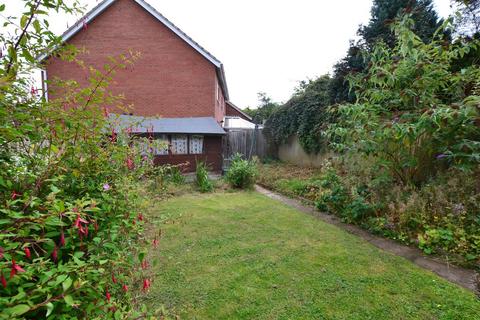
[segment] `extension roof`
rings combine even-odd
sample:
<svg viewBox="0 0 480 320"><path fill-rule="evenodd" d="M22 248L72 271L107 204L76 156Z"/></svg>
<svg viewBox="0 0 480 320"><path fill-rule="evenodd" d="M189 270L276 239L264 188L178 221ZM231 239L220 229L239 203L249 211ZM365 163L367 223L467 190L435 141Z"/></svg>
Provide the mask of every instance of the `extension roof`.
<svg viewBox="0 0 480 320"><path fill-rule="evenodd" d="M130 128L132 132L137 133L149 133L147 132L170 134L192 134L215 135L223 135L226 133L213 117L172 118L159 118L123 115L118 115L110 114L110 123L114 126L117 131L121 131Z"/></svg>

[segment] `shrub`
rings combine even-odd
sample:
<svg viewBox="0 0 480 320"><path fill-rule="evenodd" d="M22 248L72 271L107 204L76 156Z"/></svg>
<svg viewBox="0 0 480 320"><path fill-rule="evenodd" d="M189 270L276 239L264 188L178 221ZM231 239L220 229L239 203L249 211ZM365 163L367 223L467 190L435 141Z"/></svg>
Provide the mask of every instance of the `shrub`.
<svg viewBox="0 0 480 320"><path fill-rule="evenodd" d="M229 169L227 173L226 178L229 184L234 188L242 188L240 189L252 188L256 181L257 175L257 169L256 164L254 160L249 161L249 160L242 159L241 155L237 154L234 158Z"/></svg>
<svg viewBox="0 0 480 320"><path fill-rule="evenodd" d="M459 71L455 70L455 66L460 58L476 49L480 44L478 40L450 45L442 37L444 30L440 29L432 42L425 43L411 31L413 22L408 15L393 27L398 40L393 50L381 44L377 45L370 57L370 67L365 74L359 74L351 78L358 99L356 104L334 107L331 111L337 113L337 123L330 126L331 145L341 152L354 152L373 157L378 167L382 167L398 182L404 185L420 186L439 173L450 167L473 171L480 163L480 110L478 106L480 102L480 67L477 63L466 67Z"/></svg>
<svg viewBox="0 0 480 320"><path fill-rule="evenodd" d="M182 173L180 169L176 166L173 166L169 168L167 175L167 179L171 182L177 185L180 185L185 183L185 177Z"/></svg>
<svg viewBox="0 0 480 320"><path fill-rule="evenodd" d="M203 162L197 162L196 167L196 183L198 187L201 192L209 192L213 191L214 187L214 186L208 175L208 166Z"/></svg>
<svg viewBox="0 0 480 320"><path fill-rule="evenodd" d="M107 106L121 106L121 99L111 94L108 87L116 71L126 68L139 57L135 53L111 58L105 69L85 68L89 85L83 88L74 82L55 81L50 83L64 91L58 99L46 101L28 76L37 63L33 58L58 46L56 35L48 31L47 16L53 10L71 12L74 7L60 1L25 1L26 13L15 21L8 17L4 27L13 28L11 39L6 32L0 33L0 40L8 49L0 64L0 318L56 319L141 318L146 316L133 310L135 303L126 287L148 287L150 280L141 272L144 256L139 247L144 218L141 205L145 203L143 184L151 172L153 161L151 155L142 156L142 146L149 143L149 139L135 139L126 132L118 132L109 120ZM58 56L83 65L75 57L75 48L68 48ZM0 12L6 7L0 4Z"/></svg>

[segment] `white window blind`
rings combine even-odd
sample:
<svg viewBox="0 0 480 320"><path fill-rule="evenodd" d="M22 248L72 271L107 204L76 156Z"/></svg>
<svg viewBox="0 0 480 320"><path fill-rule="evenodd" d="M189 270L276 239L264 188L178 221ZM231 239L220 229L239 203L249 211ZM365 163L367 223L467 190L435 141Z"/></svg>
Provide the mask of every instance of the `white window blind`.
<svg viewBox="0 0 480 320"><path fill-rule="evenodd" d="M177 155L182 154L187 154L188 152L188 147L187 142L188 140L187 135L172 135L172 153Z"/></svg>
<svg viewBox="0 0 480 320"><path fill-rule="evenodd" d="M203 136L202 136L195 135L190 137L190 154L202 154L203 152L203 140L204 140Z"/></svg>

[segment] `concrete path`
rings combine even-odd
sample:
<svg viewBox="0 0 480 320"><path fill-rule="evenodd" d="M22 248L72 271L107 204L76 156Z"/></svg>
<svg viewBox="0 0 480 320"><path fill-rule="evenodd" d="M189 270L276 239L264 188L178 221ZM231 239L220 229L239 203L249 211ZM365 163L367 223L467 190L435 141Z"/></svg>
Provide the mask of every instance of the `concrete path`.
<svg viewBox="0 0 480 320"><path fill-rule="evenodd" d="M433 272L449 281L457 284L474 292L480 296L480 289L477 281L480 281L479 275L474 270L466 269L450 265L439 259L425 256L422 251L416 248L403 245L392 240L376 236L356 226L348 224L342 222L338 217L319 212L312 206L303 205L300 201L289 198L266 189L260 186L256 185L255 190L264 195L270 198L277 200L308 214L312 215L328 223L336 226L360 237L377 247L383 250L405 258L411 261L417 265L423 268Z"/></svg>

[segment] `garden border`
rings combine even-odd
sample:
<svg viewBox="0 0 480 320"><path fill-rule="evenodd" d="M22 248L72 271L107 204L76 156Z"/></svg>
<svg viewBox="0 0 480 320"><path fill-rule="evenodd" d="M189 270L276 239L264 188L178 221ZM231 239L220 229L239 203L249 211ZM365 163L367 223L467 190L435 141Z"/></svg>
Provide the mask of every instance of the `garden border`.
<svg viewBox="0 0 480 320"><path fill-rule="evenodd" d="M315 207L304 205L301 201L284 196L263 187L257 184L255 188L256 191L272 199L277 200L287 205L320 219L325 222L336 226L367 241L378 248L390 253L404 258L410 261L424 269L428 270L449 281L474 292L480 297L480 276L476 271L455 266L435 258L425 256L420 249L400 244L392 240L376 236L356 226L344 223L338 217L317 211Z"/></svg>

